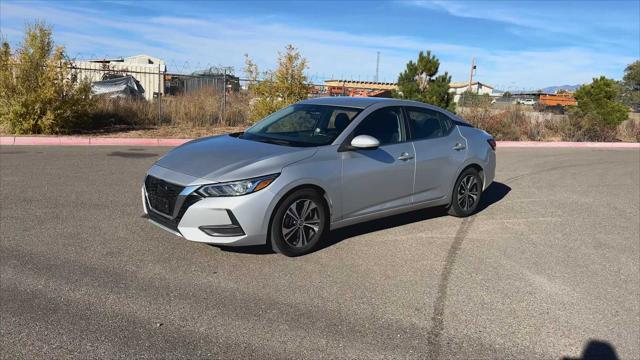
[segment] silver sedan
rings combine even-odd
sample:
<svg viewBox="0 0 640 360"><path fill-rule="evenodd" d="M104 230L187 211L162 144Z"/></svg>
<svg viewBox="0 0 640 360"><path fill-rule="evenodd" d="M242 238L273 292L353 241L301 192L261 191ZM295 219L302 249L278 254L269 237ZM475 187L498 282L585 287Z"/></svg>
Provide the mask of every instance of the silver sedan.
<svg viewBox="0 0 640 360"><path fill-rule="evenodd" d="M413 101L373 98L328 97L305 100L273 113L244 132L198 139L171 150L154 164L145 178L142 190L143 209L153 224L189 240L229 246L270 244L276 251L288 256L297 256L313 251L330 230L373 219L427 207L446 206L452 216L469 216L476 210L483 191L493 181L496 161L494 140L489 134L470 125L456 115L440 108Z"/></svg>

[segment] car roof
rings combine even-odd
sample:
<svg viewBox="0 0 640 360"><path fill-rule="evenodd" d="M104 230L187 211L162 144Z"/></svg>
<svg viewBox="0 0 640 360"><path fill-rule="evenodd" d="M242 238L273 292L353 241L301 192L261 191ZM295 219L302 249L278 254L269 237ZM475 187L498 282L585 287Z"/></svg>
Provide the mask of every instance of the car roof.
<svg viewBox="0 0 640 360"><path fill-rule="evenodd" d="M445 113L461 125L472 126L465 120L456 114L436 106L417 101L391 98L366 97L333 96L335 97L320 97L303 100L297 103L298 104L326 105L348 107L363 109L374 104L383 103L389 106L414 106L437 110Z"/></svg>
<svg viewBox="0 0 640 360"><path fill-rule="evenodd" d="M329 105L351 107L363 109L374 104L381 103L385 103L389 105L406 106L424 106L428 104L420 102L408 100L390 98L368 97L359 97L337 96L332 97L322 97L307 99L297 103L302 104Z"/></svg>

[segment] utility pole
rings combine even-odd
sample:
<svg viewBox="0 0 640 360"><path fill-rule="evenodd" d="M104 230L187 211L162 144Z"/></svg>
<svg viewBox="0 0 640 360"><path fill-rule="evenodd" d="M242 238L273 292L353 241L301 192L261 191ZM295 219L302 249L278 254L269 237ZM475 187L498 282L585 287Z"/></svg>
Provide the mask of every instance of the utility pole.
<svg viewBox="0 0 640 360"><path fill-rule="evenodd" d="M223 73L223 84L222 89L223 93L222 100L223 100L222 105L222 115L220 121L221 125L224 121L226 102L226 77L227 69L225 66Z"/></svg>
<svg viewBox="0 0 640 360"><path fill-rule="evenodd" d="M157 118L158 122L158 126L162 125L161 124L162 116L162 95L163 89L161 89L162 85L162 80L161 78L163 74L162 73L162 69L161 64L158 64L158 90L157 94L158 108L158 114Z"/></svg>
<svg viewBox="0 0 640 360"><path fill-rule="evenodd" d="M376 67L375 77L374 82L378 82L379 80L379 67L380 57L380 53L378 50L377 54Z"/></svg>
<svg viewBox="0 0 640 360"><path fill-rule="evenodd" d="M469 91L472 91L473 76L476 69L476 60L474 56L472 59L470 74L468 88Z"/></svg>

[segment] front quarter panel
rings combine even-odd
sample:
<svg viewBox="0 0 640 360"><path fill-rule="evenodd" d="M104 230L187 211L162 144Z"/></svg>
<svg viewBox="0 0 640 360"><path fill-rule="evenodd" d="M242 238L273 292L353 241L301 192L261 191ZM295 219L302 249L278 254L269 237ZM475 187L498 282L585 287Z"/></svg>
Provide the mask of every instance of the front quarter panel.
<svg viewBox="0 0 640 360"><path fill-rule="evenodd" d="M307 185L312 185L321 188L324 192L325 199L328 203L331 220L330 222L334 222L341 214L341 205L339 201L336 201L339 195L341 176L341 163L338 158L338 146L332 145L319 148L318 152L312 157L290 165L284 168L276 181L268 189L274 194L273 200L268 213L265 219L265 228L268 227L270 216L273 212L277 204L284 196L295 188Z"/></svg>

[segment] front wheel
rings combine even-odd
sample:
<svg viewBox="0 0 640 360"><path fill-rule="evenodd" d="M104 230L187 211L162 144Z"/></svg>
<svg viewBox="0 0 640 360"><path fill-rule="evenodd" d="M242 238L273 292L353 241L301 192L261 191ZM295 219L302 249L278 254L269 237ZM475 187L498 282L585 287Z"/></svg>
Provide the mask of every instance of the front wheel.
<svg viewBox="0 0 640 360"><path fill-rule="evenodd" d="M328 213L322 196L312 189L302 189L294 192L286 197L279 205L271 221L271 229L270 233L272 244L276 247L278 251L287 256L298 256L306 254L313 250L322 238L328 223Z"/></svg>
<svg viewBox="0 0 640 360"><path fill-rule="evenodd" d="M450 205L448 211L449 214L457 217L466 217L472 215L477 209L482 193L482 181L476 169L468 168L459 176L455 184Z"/></svg>

